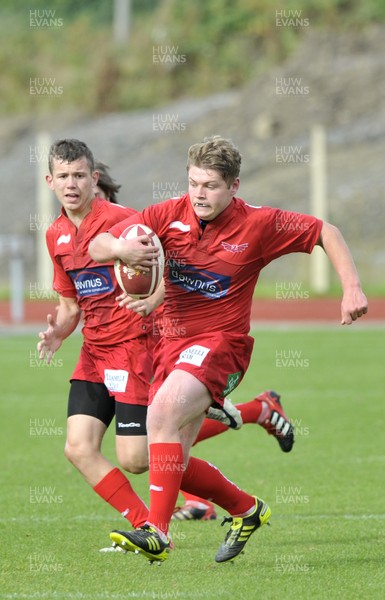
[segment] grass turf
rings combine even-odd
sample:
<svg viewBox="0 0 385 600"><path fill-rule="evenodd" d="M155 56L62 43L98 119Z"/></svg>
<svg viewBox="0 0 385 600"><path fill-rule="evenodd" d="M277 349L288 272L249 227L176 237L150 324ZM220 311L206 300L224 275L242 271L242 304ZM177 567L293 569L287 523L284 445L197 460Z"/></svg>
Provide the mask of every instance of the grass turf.
<svg viewBox="0 0 385 600"><path fill-rule="evenodd" d="M124 527L126 522L95 494L63 457L68 379L77 356L80 337L69 338L49 368L41 363L35 353L36 338L29 336L0 338L3 378L1 410L2 500L0 531L2 552L0 598L83 599L157 598L172 599L286 599L383 598L385 586L383 476L385 459L383 422L384 366L384 330L364 329L360 324L349 327L257 330L253 359L246 377L231 397L238 402L247 401L264 389L274 388L282 394L284 406L296 425L297 435L293 453L283 455L276 441L256 425L247 425L239 432L231 431L196 446L192 453L213 462L247 491L261 496L272 506L272 525L254 533L243 555L233 563L218 565L212 560L228 528L220 528L220 521L179 523L171 525L176 549L162 566L149 566L143 557L120 553L100 553L99 549L109 545L108 531ZM136 489L147 500L147 474L130 477ZM114 437L112 428L106 436L104 453L114 460Z"/></svg>

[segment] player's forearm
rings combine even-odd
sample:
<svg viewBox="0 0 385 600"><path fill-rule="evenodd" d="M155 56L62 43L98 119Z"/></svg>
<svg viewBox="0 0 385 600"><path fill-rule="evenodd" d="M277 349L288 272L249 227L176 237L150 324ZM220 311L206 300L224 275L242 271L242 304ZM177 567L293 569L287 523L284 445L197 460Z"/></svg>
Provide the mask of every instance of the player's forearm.
<svg viewBox="0 0 385 600"><path fill-rule="evenodd" d="M75 301L72 305L61 302L57 310L55 322L55 333L57 337L64 341L76 328L80 320L81 310Z"/></svg>
<svg viewBox="0 0 385 600"><path fill-rule="evenodd" d="M350 289L356 288L361 289L361 285L358 273L349 249L343 237L338 228L324 221L320 238L318 244L322 246L336 271L339 277L343 291L345 292Z"/></svg>
<svg viewBox="0 0 385 600"><path fill-rule="evenodd" d="M147 300L148 300L151 306L151 312L157 308L164 302L165 290L164 282L163 278L157 289Z"/></svg>
<svg viewBox="0 0 385 600"><path fill-rule="evenodd" d="M107 232L100 234L90 242L88 250L89 254L93 260L100 263L107 262L119 258L119 254L120 246L119 239L115 237L111 234Z"/></svg>

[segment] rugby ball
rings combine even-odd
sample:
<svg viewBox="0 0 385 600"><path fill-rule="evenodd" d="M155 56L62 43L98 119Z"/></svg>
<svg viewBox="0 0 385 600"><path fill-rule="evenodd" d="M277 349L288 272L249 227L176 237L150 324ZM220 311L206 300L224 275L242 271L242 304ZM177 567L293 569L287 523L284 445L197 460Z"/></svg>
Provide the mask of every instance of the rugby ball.
<svg viewBox="0 0 385 600"><path fill-rule="evenodd" d="M114 267L115 273L118 283L122 290L135 299L141 299L146 298L154 293L162 280L164 268L164 252L160 241L155 232L145 225L139 224L135 224L127 227L119 237L129 240L139 236L146 235L150 238L149 245L159 249L159 253L157 258L157 262L146 272L139 271L124 263L120 259L115 260Z"/></svg>

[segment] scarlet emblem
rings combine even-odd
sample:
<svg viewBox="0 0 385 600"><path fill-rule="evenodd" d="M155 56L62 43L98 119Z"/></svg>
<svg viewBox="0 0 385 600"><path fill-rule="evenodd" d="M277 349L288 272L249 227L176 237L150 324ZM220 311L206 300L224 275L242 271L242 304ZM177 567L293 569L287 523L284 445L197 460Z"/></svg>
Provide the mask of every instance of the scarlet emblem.
<svg viewBox="0 0 385 600"><path fill-rule="evenodd" d="M247 249L249 245L248 243L238 244L230 244L226 242L222 241L224 242L221 242L222 247L227 251L233 253L239 253L243 252Z"/></svg>

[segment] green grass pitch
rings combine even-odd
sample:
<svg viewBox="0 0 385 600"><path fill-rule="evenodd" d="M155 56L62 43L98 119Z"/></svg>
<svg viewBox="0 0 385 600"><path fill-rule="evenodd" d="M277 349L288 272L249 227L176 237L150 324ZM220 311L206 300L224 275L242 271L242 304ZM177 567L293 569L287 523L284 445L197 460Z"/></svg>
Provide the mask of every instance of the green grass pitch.
<svg viewBox="0 0 385 600"><path fill-rule="evenodd" d="M247 425L239 432L231 431L193 447L193 454L210 460L243 488L264 498L272 508L271 527L264 527L253 535L244 554L233 563L218 565L213 559L228 527L220 528L220 521L177 523L172 528L176 549L162 566L148 565L143 557L120 553L100 553L99 549L109 545L108 532L127 523L89 488L63 455L68 379L77 356L81 337L69 338L49 368L40 362L35 351L36 336L0 337L2 364L1 425L1 573L0 598L17 599L105 600L129 598L160 599L331 600L384 598L385 576L384 560L385 532L384 483L385 454L384 411L385 367L384 328L368 328L360 323L351 326L257 329L253 359L245 379L231 397L235 402L247 401L265 388L280 391L285 409L296 425L297 435L293 451L285 456L274 439L256 425ZM130 477L136 489L148 501L147 474ZM110 429L105 440L104 453L114 461L114 433Z"/></svg>

